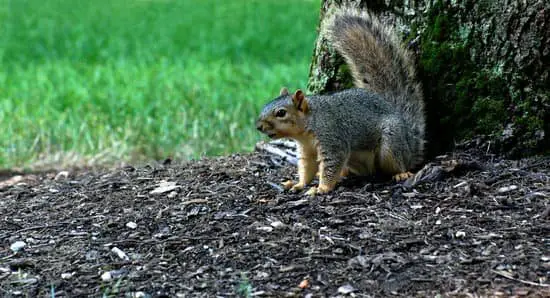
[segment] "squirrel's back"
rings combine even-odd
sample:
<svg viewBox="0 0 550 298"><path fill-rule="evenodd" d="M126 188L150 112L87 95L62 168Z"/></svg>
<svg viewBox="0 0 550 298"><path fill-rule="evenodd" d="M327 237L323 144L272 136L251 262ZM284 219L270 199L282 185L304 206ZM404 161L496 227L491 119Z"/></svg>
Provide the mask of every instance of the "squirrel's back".
<svg viewBox="0 0 550 298"><path fill-rule="evenodd" d="M385 118L398 117L393 107L389 102L385 101L377 94L364 89L357 88L353 88L325 95L313 95L308 97L308 106L311 112L308 113L306 125L317 137L322 139L331 138L337 138L340 140L330 140L336 142L346 142L351 150L374 150L377 144L376 140L380 139L382 133L381 124Z"/></svg>

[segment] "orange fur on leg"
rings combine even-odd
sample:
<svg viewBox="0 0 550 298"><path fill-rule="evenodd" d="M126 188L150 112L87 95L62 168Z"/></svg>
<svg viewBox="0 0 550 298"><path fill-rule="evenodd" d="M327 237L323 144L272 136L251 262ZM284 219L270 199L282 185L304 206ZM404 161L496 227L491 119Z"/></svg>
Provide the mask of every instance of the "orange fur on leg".
<svg viewBox="0 0 550 298"><path fill-rule="evenodd" d="M306 193L306 195L313 196L320 194L324 194L332 191L341 178L340 174L346 169L344 168L335 172L339 173L333 177L327 177L325 170L325 164L321 160L319 170L320 175L318 187L311 187Z"/></svg>
<svg viewBox="0 0 550 298"><path fill-rule="evenodd" d="M313 179L318 168L317 159L317 153L310 135L303 138L297 139L298 147L299 152L300 156L298 163L298 172L299 180L297 184L292 181L288 181L283 184L285 189L289 189L294 192L300 191L304 189L306 185L310 183Z"/></svg>

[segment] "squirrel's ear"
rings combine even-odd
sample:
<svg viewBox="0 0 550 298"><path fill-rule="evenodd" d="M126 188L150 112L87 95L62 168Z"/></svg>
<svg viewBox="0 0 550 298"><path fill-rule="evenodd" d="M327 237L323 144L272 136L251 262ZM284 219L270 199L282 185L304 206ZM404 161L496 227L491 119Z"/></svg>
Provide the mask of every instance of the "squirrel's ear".
<svg viewBox="0 0 550 298"><path fill-rule="evenodd" d="M303 92L299 89L294 93L293 97L292 95L292 100L295 107L299 110L305 113L306 112L308 111L308 104Z"/></svg>
<svg viewBox="0 0 550 298"><path fill-rule="evenodd" d="M283 87L280 91L280 96L284 96L289 95L288 89L285 87Z"/></svg>

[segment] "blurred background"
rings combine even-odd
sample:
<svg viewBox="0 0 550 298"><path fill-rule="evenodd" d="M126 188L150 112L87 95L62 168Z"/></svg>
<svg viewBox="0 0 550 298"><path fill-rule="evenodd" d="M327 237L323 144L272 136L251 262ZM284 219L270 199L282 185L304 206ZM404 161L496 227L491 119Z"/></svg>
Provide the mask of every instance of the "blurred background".
<svg viewBox="0 0 550 298"><path fill-rule="evenodd" d="M39 168L109 164L167 158L184 159L251 151L255 143L264 137L255 130L254 121L263 104L278 94L281 87L305 88L315 39L321 1L287 0L0 0L0 168Z"/></svg>

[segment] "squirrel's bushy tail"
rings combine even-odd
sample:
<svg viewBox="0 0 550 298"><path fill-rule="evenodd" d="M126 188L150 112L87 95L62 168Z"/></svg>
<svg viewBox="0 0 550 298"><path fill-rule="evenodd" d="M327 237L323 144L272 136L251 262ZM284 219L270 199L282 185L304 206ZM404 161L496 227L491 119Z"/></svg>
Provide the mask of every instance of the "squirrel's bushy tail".
<svg viewBox="0 0 550 298"><path fill-rule="evenodd" d="M336 9L325 20L322 27L322 32L329 42L345 59L351 70L356 86L381 94L404 112L414 117L418 116L417 123L423 126L424 108L421 85L417 82L414 62L410 53L404 48L391 27L382 23L379 19L370 12L348 7L341 7Z"/></svg>
<svg viewBox="0 0 550 298"><path fill-rule="evenodd" d="M370 12L349 7L338 7L326 18L322 26L322 33L332 46L343 56L351 70L356 86L379 94L386 100L392 103L400 113L404 121L408 124L407 131L409 144L415 153L414 160L420 161L424 147L425 125L424 104L421 85L416 79L415 64L411 54L401 43L391 27L382 23L379 19Z"/></svg>

